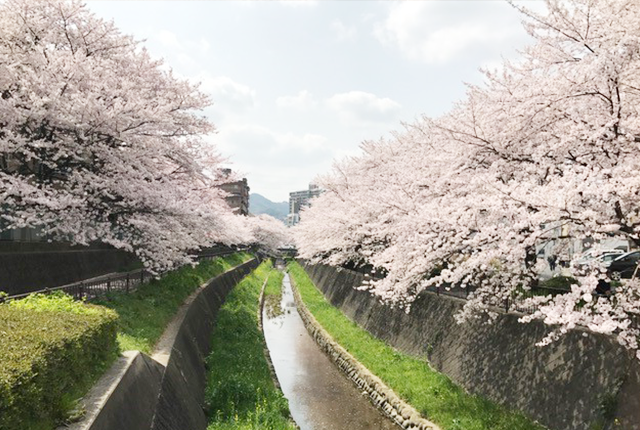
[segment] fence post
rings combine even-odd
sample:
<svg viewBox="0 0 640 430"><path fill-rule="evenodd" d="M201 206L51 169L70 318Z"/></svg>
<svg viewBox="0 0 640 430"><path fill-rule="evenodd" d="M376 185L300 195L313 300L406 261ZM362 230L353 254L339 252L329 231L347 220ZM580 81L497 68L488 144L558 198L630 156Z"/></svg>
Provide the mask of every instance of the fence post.
<svg viewBox="0 0 640 430"><path fill-rule="evenodd" d="M509 311L509 298L506 298L505 301L505 312L508 313Z"/></svg>
<svg viewBox="0 0 640 430"><path fill-rule="evenodd" d="M144 269L141 270L140 279L140 283L143 284L144 282Z"/></svg>
<svg viewBox="0 0 640 430"><path fill-rule="evenodd" d="M130 275L128 272L126 275L126 290L127 294L129 292L130 280Z"/></svg>
<svg viewBox="0 0 640 430"><path fill-rule="evenodd" d="M108 278L107 281L107 292L110 292L111 288L111 278Z"/></svg>
<svg viewBox="0 0 640 430"><path fill-rule="evenodd" d="M82 299L84 296L84 282L80 282L79 287L79 299Z"/></svg>

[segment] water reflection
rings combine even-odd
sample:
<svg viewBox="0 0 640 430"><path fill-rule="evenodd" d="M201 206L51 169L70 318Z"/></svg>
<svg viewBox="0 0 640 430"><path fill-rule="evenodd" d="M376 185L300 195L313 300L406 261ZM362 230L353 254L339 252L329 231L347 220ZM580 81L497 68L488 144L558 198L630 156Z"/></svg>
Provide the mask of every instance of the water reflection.
<svg viewBox="0 0 640 430"><path fill-rule="evenodd" d="M281 313L274 312L274 303L268 304L263 311L265 337L279 382L285 396L289 401L290 409L293 417L302 430L330 430L347 429L360 430L379 429L384 430L399 429L396 425L379 413L360 392L354 384L344 376L341 372L318 347L306 330L296 308L292 293L288 273L283 280L283 292L280 304Z"/></svg>

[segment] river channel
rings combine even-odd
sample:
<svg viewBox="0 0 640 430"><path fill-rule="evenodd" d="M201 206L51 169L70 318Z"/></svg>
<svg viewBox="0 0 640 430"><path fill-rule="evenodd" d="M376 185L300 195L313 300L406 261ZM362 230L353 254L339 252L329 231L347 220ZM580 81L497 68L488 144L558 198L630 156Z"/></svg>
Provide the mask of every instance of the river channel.
<svg viewBox="0 0 640 430"><path fill-rule="evenodd" d="M275 370L283 392L288 401L292 416L301 430L372 430L396 430L400 428L381 414L356 387L330 360L321 350L308 333L297 311L292 292L288 274L284 274L282 299L277 310L278 304L265 305L263 312L263 324L266 341Z"/></svg>

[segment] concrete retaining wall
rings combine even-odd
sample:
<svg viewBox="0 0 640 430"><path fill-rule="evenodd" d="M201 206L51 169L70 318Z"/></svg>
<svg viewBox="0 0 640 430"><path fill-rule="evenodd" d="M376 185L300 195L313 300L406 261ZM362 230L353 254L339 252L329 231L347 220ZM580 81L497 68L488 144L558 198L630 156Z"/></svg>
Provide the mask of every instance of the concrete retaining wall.
<svg viewBox="0 0 640 430"><path fill-rule="evenodd" d="M157 401L157 397L164 367L146 355L137 351L126 351L84 399L84 405L87 411L83 420L70 426L65 430L109 430L117 428L122 429L149 429ZM136 411L123 409L122 405L136 404ZM134 404L131 399L136 399Z"/></svg>
<svg viewBox="0 0 640 430"><path fill-rule="evenodd" d="M207 423L203 410L206 379L205 358L210 353L210 341L218 310L233 287L245 276L258 266L259 261L255 258L211 280L192 295L179 310L160 340L153 358L134 350L126 352L101 379L84 399L84 405L87 411L84 420L71 426L72 430L205 430Z"/></svg>
<svg viewBox="0 0 640 430"><path fill-rule="evenodd" d="M4 291L10 295L28 292L50 287L59 286L109 273L114 272L137 261L134 255L113 248L106 245L97 244L90 247L74 246L59 243L23 242L0 242L0 291Z"/></svg>
<svg viewBox="0 0 640 430"><path fill-rule="evenodd" d="M497 322L489 326L480 321L460 325L452 318L465 302L455 298L425 294L419 297L409 313L383 305L368 292L352 289L362 283L362 274L320 265L306 265L307 273L331 303L372 334L408 354L427 357L431 364L471 392L481 394L508 406L521 410L551 429L589 429L592 424L602 419L602 407L612 396L617 396L617 415L621 429L640 429L640 383L638 362L611 338L577 329L553 344L543 348L534 345L549 330L544 324L536 322L524 325L517 322L519 315L513 313L500 315Z"/></svg>
<svg viewBox="0 0 640 430"><path fill-rule="evenodd" d="M259 264L258 260L252 260L216 278L195 297L186 310L183 320L178 322L179 328L175 334L163 377L158 403L151 428L153 430L197 430L206 428L207 420L204 414L204 401L206 378L205 358L209 355L211 336L218 312L227 295L236 284Z"/></svg>

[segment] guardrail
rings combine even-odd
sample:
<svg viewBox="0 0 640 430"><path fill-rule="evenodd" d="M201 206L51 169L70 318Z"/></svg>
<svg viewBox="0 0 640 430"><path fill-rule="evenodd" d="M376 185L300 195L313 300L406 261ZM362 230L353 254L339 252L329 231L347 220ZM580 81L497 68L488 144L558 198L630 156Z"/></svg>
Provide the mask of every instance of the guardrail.
<svg viewBox="0 0 640 430"><path fill-rule="evenodd" d="M53 287L4 297L0 297L0 303L6 300L11 300L20 299L32 294L40 293L43 294L50 294L57 291L61 291L72 296L77 300L89 300L116 291L120 291L129 292L141 285L148 282L154 278L153 274L145 269L138 269L132 271L105 275L61 286ZM196 256L196 260L200 261L205 260L211 260L218 257L231 254L237 252L246 251L246 249L225 249L212 252L203 253Z"/></svg>

